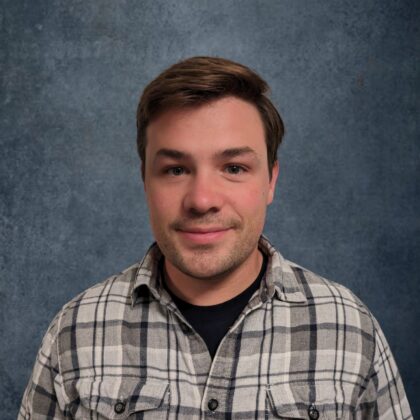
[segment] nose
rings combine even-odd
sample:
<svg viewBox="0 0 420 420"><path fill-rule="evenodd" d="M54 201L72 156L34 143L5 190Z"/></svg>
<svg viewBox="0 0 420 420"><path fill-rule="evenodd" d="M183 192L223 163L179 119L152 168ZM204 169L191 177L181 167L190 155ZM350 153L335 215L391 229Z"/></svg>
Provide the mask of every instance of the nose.
<svg viewBox="0 0 420 420"><path fill-rule="evenodd" d="M183 201L184 209L188 214L204 214L210 212L216 213L220 210L223 204L223 192L221 188L209 174L203 173L197 174L191 178Z"/></svg>

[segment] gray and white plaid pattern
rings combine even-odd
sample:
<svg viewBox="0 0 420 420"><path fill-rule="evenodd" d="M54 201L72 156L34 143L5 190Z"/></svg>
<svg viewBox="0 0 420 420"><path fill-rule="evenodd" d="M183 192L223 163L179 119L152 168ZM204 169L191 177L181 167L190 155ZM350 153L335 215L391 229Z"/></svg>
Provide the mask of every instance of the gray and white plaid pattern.
<svg viewBox="0 0 420 420"><path fill-rule="evenodd" d="M408 419L412 417L401 379L386 340L377 322L365 305L346 288L312 273L284 259L265 238L261 237L260 246L269 257L265 279L222 341L212 362L204 342L183 317L160 282L158 264L161 254L156 244L152 245L143 261L87 290L65 305L52 322L45 336L20 408L19 419L69 418L84 419L179 419L184 418L237 419L304 418L337 419Z"/></svg>

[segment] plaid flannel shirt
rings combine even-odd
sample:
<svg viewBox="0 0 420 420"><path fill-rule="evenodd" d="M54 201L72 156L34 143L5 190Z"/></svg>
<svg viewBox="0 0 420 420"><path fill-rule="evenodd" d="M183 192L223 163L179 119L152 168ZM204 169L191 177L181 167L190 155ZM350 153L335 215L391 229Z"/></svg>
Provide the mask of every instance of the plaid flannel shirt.
<svg viewBox="0 0 420 420"><path fill-rule="evenodd" d="M268 419L272 418L315 419L408 419L412 417L401 379L389 347L378 323L362 302L343 286L329 281L284 259L265 238L261 236L260 245L269 257L267 271L261 285L223 339L212 361L203 340L186 321L162 286L157 268L161 253L156 245L152 246L142 261L82 293L63 307L51 324L45 336L20 408L19 419L71 418L80 419L181 419Z"/></svg>

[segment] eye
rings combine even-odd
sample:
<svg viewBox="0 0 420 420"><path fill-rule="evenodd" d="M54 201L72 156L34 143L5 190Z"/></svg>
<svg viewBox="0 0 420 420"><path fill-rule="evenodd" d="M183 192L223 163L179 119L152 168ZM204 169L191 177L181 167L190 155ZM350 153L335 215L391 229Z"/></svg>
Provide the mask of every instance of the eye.
<svg viewBox="0 0 420 420"><path fill-rule="evenodd" d="M182 175L185 173L185 169L183 167L177 166L176 167L172 167L165 170L165 173L169 174L167 175L178 176Z"/></svg>
<svg viewBox="0 0 420 420"><path fill-rule="evenodd" d="M246 172L246 169L243 167L239 165L232 164L227 166L226 169L227 172L232 175L236 175L242 173L242 172Z"/></svg>

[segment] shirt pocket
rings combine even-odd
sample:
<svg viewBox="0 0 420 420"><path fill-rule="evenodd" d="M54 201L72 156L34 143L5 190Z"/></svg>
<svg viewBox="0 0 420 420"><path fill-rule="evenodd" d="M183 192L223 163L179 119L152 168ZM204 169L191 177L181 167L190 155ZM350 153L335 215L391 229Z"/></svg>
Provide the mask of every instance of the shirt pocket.
<svg viewBox="0 0 420 420"><path fill-rule="evenodd" d="M100 380L84 379L77 382L76 386L79 396L79 405L72 411L75 419L83 419L87 418L121 420L129 418L131 414L152 410L156 410L162 406L164 398L168 390L168 383L163 381L151 380L143 382L138 379L105 378Z"/></svg>
<svg viewBox="0 0 420 420"><path fill-rule="evenodd" d="M324 419L328 420L349 418L343 415L341 405L335 403L335 394L334 385L324 383L315 386L315 398L311 398L309 390L312 388L307 384L282 384L270 385L267 389L267 396L270 402L271 408L275 418L292 419L307 419L311 420Z"/></svg>

